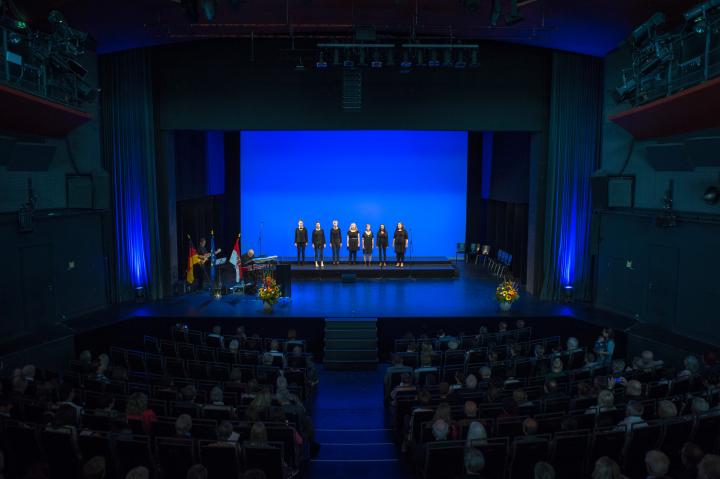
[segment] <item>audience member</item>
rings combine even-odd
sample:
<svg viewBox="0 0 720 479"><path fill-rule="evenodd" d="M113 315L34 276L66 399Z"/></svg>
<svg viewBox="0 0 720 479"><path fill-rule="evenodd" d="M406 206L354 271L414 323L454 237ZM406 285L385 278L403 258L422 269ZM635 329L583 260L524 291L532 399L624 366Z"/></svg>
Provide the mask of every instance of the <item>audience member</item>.
<svg viewBox="0 0 720 479"><path fill-rule="evenodd" d="M665 479L669 471L670 463L669 458L662 451L656 450L651 450L646 453L645 458L645 462L648 474L648 479Z"/></svg>
<svg viewBox="0 0 720 479"><path fill-rule="evenodd" d="M195 464L187 471L186 479L208 479L208 472L205 466L201 464Z"/></svg>
<svg viewBox="0 0 720 479"><path fill-rule="evenodd" d="M238 444L239 435L235 432L232 424L228 421L221 421L216 430L217 438L219 440L211 445L215 446L226 447L231 446L235 446L239 447Z"/></svg>
<svg viewBox="0 0 720 479"><path fill-rule="evenodd" d="M125 479L150 479L150 472L145 466L139 466L132 469L126 474Z"/></svg>
<svg viewBox="0 0 720 479"><path fill-rule="evenodd" d="M633 379L626 382L625 391L625 398L634 399L640 399L643 394L643 388L642 384L639 380Z"/></svg>
<svg viewBox="0 0 720 479"><path fill-rule="evenodd" d="M619 465L612 459L606 456L602 456L596 460L592 474L592 479L625 479L621 474Z"/></svg>
<svg viewBox="0 0 720 479"><path fill-rule="evenodd" d="M573 352L578 350L579 349L579 342L577 338L575 337L570 337L567 339L566 346L566 350L569 352Z"/></svg>
<svg viewBox="0 0 720 479"><path fill-rule="evenodd" d="M532 438L536 436L538 432L539 426L538 422L533 418L527 418L522 422L522 427L523 435L527 438Z"/></svg>
<svg viewBox="0 0 720 479"><path fill-rule="evenodd" d="M657 408L657 412L658 418L663 419L667 419L677 417L677 413L678 414L676 405L672 401L666 400L662 400L658 402Z"/></svg>
<svg viewBox="0 0 720 479"><path fill-rule="evenodd" d="M262 422L258 421L259 422L255 422L251 428L250 433L249 440L245 442L245 446L256 447L269 447L266 425Z"/></svg>
<svg viewBox="0 0 720 479"><path fill-rule="evenodd" d="M465 447L470 448L477 445L482 445L487 443L488 435L486 429L482 423L478 421L475 421L470 423L467 434Z"/></svg>
<svg viewBox="0 0 720 479"><path fill-rule="evenodd" d="M151 434L151 424L158 420L154 411L148 408L148 397L143 393L137 392L132 394L128 398L126 408L126 416L128 420L134 420L141 421L143 430L147 435Z"/></svg>
<svg viewBox="0 0 720 479"><path fill-rule="evenodd" d="M401 377L401 382L391 391L390 396L393 401L395 400L398 393L401 392L415 391L416 389L413 383L413 377L408 373L403 373Z"/></svg>
<svg viewBox="0 0 720 479"><path fill-rule="evenodd" d="M82 479L105 479L106 475L106 461L104 457L100 456L94 456L87 461L83 466L82 473Z"/></svg>
<svg viewBox="0 0 720 479"><path fill-rule="evenodd" d="M634 428L648 426L642 416L644 412L644 407L642 403L635 400L630 400L626 406L626 416L618 425L618 429L624 429L629 432Z"/></svg>
<svg viewBox="0 0 720 479"><path fill-rule="evenodd" d="M710 454L706 454L703 458L698 466L698 479L720 479L720 455Z"/></svg>
<svg viewBox="0 0 720 479"><path fill-rule="evenodd" d="M554 467L550 464L544 461L540 461L535 464L534 469L534 479L555 479L555 471Z"/></svg>
<svg viewBox="0 0 720 479"><path fill-rule="evenodd" d="M392 357L392 365L388 367L385 374L384 381L385 387L388 392L391 388L391 378L394 373L412 373L413 371L411 367L404 365L402 357L398 354L394 354Z"/></svg>
<svg viewBox="0 0 720 479"><path fill-rule="evenodd" d="M690 442L686 442L683 446L680 452L682 467L675 470L673 475L675 479L696 479L698 476L698 467L703 457L703 451L697 444Z"/></svg>
<svg viewBox="0 0 720 479"><path fill-rule="evenodd" d="M705 413L709 411L709 405L707 401L703 398L699 397L692 398L691 406L691 410L692 414L696 415L700 415Z"/></svg>
<svg viewBox="0 0 720 479"><path fill-rule="evenodd" d="M586 410L586 414L597 414L602 412L611 411L615 410L614 401L614 394L609 390L605 389L600 391L597 398L597 405L591 407Z"/></svg>
<svg viewBox="0 0 720 479"><path fill-rule="evenodd" d="M177 419L175 425L176 437L181 438L191 438L192 422L192 417L187 414L181 414Z"/></svg>
<svg viewBox="0 0 720 479"><path fill-rule="evenodd" d="M677 380L683 380L688 379L696 375L700 372L700 363L697 357L691 355L684 358L684 369L677 374Z"/></svg>
<svg viewBox="0 0 720 479"><path fill-rule="evenodd" d="M477 479L482 479L483 477L482 473L485 467L485 459L483 453L479 450L475 448L470 448L465 450L464 458L465 474L462 479L468 479L472 478Z"/></svg>

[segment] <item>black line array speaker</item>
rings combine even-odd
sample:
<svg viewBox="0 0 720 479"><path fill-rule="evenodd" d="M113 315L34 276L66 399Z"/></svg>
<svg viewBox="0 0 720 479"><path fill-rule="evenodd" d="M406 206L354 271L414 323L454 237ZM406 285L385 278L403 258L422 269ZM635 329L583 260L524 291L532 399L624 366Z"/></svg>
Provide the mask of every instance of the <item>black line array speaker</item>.
<svg viewBox="0 0 720 479"><path fill-rule="evenodd" d="M288 264L278 264L276 268L276 281L280 287L283 297L291 297L291 266Z"/></svg>
<svg viewBox="0 0 720 479"><path fill-rule="evenodd" d="M8 162L6 164L8 171L47 171L55 155L56 150L56 146L42 143L17 142L14 145L9 156Z"/></svg>
<svg viewBox="0 0 720 479"><path fill-rule="evenodd" d="M720 167L720 137L716 136L714 137L699 137L690 139L685 142L685 150L690 162L696 167Z"/></svg>
<svg viewBox="0 0 720 479"><path fill-rule="evenodd" d="M110 210L110 178L108 173L103 170L97 170L92 173L93 187L93 197L92 208L99 210Z"/></svg>
<svg viewBox="0 0 720 479"><path fill-rule="evenodd" d="M599 175L590 177L591 187L591 193L592 209L607 209L608 205L608 175Z"/></svg>
<svg viewBox="0 0 720 479"><path fill-rule="evenodd" d="M651 167L657 171L689 171L693 170L694 166L690 160L686 152L685 143L661 143L653 145L646 146L646 160Z"/></svg>

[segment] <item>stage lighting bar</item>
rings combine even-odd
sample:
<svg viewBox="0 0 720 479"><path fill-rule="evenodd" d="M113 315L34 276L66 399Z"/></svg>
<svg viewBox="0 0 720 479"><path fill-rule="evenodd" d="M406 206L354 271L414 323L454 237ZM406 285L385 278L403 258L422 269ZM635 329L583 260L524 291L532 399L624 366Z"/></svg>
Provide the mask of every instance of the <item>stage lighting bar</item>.
<svg viewBox="0 0 720 479"><path fill-rule="evenodd" d="M402 71L407 71L414 66L419 67L441 67L460 69L477 67L479 47L475 45L443 44L403 44L399 46L392 44L346 43L318 43L317 47L319 51L315 68L324 69L330 65L351 68L357 66L377 69L385 66L392 67L396 65L395 60L396 52L400 57L399 65ZM331 57L332 63L327 61Z"/></svg>

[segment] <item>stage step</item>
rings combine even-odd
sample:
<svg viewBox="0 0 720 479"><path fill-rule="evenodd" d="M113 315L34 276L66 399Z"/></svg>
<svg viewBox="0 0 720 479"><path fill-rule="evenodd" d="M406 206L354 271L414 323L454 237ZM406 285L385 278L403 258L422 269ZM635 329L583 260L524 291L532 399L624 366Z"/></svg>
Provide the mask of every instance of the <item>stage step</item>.
<svg viewBox="0 0 720 479"><path fill-rule="evenodd" d="M325 335L324 364L327 369L342 370L375 369L378 363L377 336L377 320L373 318L365 319L350 318L346 319L340 318L327 318L325 322Z"/></svg>
<svg viewBox="0 0 720 479"><path fill-rule="evenodd" d="M373 329L352 330L350 329L325 329L325 340L362 340L377 339L377 330L373 328Z"/></svg>
<svg viewBox="0 0 720 479"><path fill-rule="evenodd" d="M363 339L351 338L353 339L332 339L326 337L325 346L327 350L350 350L354 349L361 350L373 350L377 349L377 339L375 335L371 338Z"/></svg>

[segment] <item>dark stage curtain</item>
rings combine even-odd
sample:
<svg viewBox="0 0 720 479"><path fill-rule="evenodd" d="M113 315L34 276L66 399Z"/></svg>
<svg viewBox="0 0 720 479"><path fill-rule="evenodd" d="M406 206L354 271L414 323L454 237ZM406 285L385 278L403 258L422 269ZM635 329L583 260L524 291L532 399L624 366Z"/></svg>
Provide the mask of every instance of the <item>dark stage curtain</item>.
<svg viewBox="0 0 720 479"><path fill-rule="evenodd" d="M100 75L102 90L103 153L107 164L111 166L114 190L114 210L116 221L117 301L131 300L134 296L134 288L144 286L152 299L162 296L161 265L157 210L155 138L153 111L152 84L148 54L145 50L139 49L100 57Z"/></svg>
<svg viewBox="0 0 720 479"><path fill-rule="evenodd" d="M493 249L493 257L497 254L497 249L503 249L512 255L511 271L514 277L525 283L527 275L528 203L512 203L488 199L485 203L487 223L484 243L491 245Z"/></svg>
<svg viewBox="0 0 720 479"><path fill-rule="evenodd" d="M590 177L597 165L599 144L598 140L601 116L602 68L600 59L579 55L556 52L553 58L548 158L547 203L546 228L544 248L544 278L541 297L545 299L559 299L565 286L572 286L576 300L588 300L590 295L590 266L588 243L591 208Z"/></svg>
<svg viewBox="0 0 720 479"><path fill-rule="evenodd" d="M200 198L190 199L177 202L177 227L178 231L177 242L179 278L184 279L185 277L189 246L188 234L192 238L193 244L197 247L200 238L205 237L209 246L211 230L215 230L216 247L223 250L220 256L229 256L234 243L234 236L225 235L221 227L222 222L223 196L207 196Z"/></svg>

